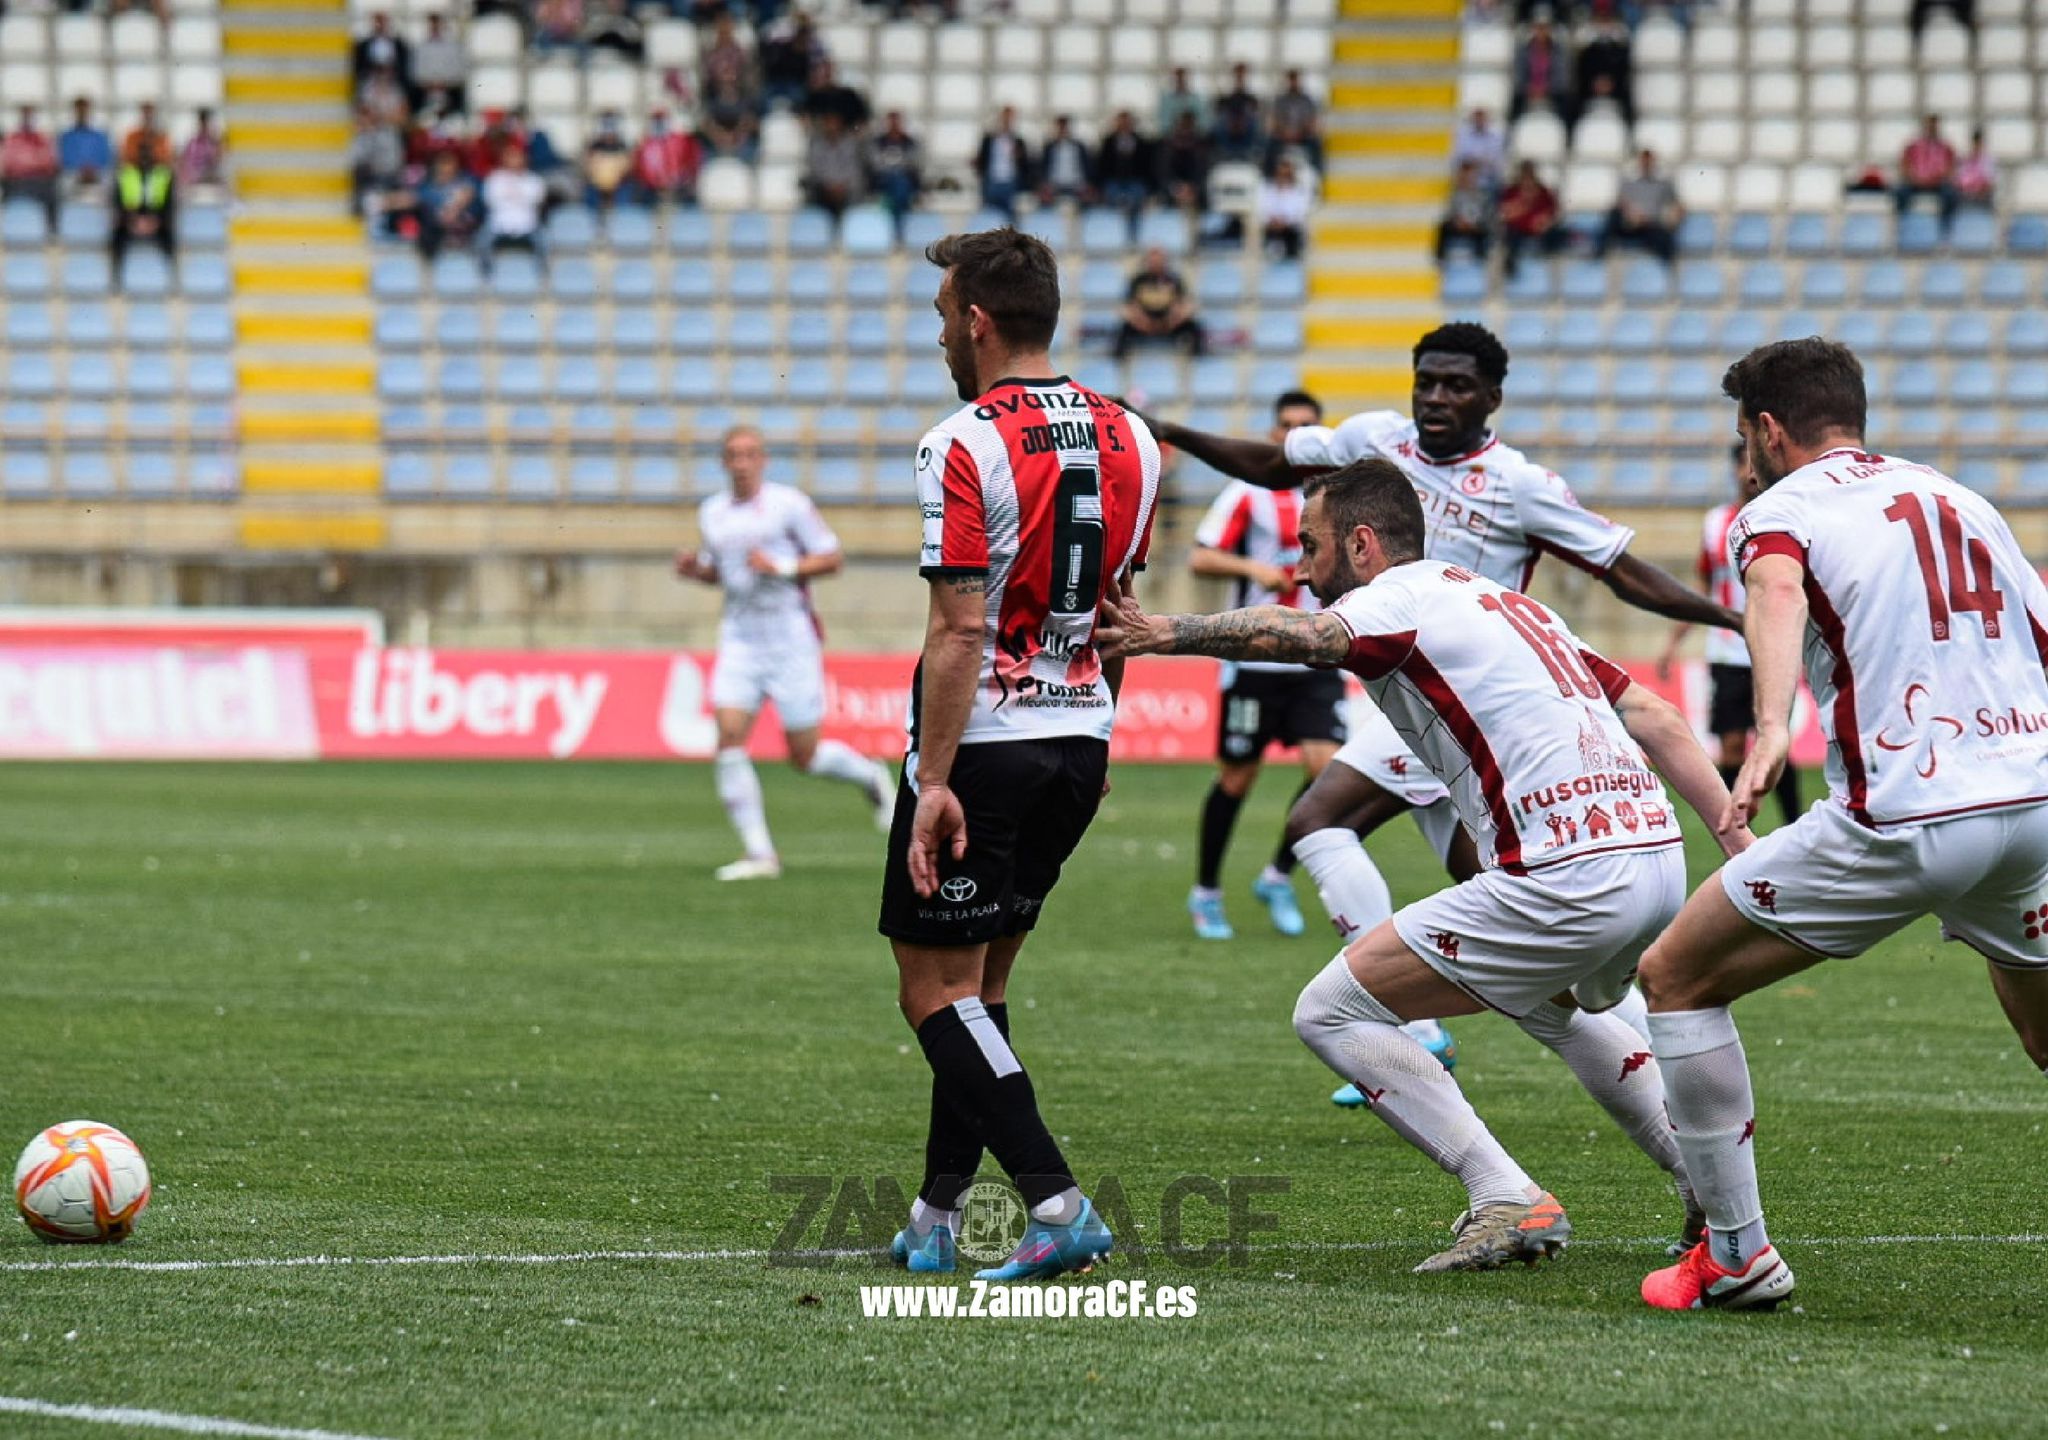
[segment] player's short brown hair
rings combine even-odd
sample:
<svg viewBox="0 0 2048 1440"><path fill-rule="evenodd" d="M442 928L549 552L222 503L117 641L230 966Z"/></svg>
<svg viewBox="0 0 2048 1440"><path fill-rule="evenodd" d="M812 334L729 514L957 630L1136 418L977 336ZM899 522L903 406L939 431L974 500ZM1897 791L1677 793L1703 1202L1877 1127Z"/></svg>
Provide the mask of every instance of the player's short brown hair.
<svg viewBox="0 0 2048 1440"><path fill-rule="evenodd" d="M1051 249L1039 238L1009 227L951 234L930 244L925 251L928 262L952 271L954 292L962 307L977 306L990 316L1000 337L1016 348L1049 348L1059 321L1060 303L1058 263Z"/></svg>
<svg viewBox="0 0 2048 1440"><path fill-rule="evenodd" d="M1338 536L1348 536L1354 528L1362 524L1375 530L1390 563L1422 558L1425 517L1413 483L1399 467L1382 457L1370 457L1309 481L1305 491L1308 496L1321 496Z"/></svg>
<svg viewBox="0 0 2048 1440"><path fill-rule="evenodd" d="M1723 393L1736 402L1743 417L1753 422L1764 413L1773 415L1796 444L1815 444L1830 430L1847 431L1860 438L1866 430L1867 400L1862 366L1848 346L1818 337L1773 342L1755 349L1729 367L1722 380Z"/></svg>

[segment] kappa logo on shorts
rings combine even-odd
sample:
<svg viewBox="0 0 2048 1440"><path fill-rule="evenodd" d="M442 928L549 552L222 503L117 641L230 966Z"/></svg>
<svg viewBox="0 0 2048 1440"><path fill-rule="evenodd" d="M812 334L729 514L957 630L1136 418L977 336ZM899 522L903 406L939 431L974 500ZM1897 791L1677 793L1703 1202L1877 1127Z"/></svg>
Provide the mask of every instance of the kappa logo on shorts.
<svg viewBox="0 0 2048 1440"><path fill-rule="evenodd" d="M2025 911L2022 917L2025 938L2030 940L2040 938L2044 931L2048 929L2048 902L2044 902L2040 909Z"/></svg>
<svg viewBox="0 0 2048 1440"><path fill-rule="evenodd" d="M957 876L943 882L939 888L939 895L949 903L962 904L974 898L978 891L978 885L971 877Z"/></svg>
<svg viewBox="0 0 2048 1440"><path fill-rule="evenodd" d="M1444 958L1455 961L1459 956L1460 936L1445 931L1429 932L1427 937Z"/></svg>
<svg viewBox="0 0 2048 1440"><path fill-rule="evenodd" d="M1775 885L1767 880L1758 879L1745 882L1754 902L1759 908L1775 913L1778 894Z"/></svg>
<svg viewBox="0 0 2048 1440"><path fill-rule="evenodd" d="M1633 1074L1641 1070L1649 1064L1653 1057L1649 1050L1635 1052L1623 1058L1618 1082L1625 1081Z"/></svg>
<svg viewBox="0 0 2048 1440"><path fill-rule="evenodd" d="M1756 1127L1756 1123L1753 1117L1747 1120L1737 1141L1737 1147L1749 1143L1753 1138Z"/></svg>

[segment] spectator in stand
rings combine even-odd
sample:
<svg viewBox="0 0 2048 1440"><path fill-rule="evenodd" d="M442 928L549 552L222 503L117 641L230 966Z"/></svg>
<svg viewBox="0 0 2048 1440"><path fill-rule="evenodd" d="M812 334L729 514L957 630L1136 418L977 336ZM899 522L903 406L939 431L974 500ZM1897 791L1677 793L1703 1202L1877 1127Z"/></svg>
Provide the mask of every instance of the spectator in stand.
<svg viewBox="0 0 2048 1440"><path fill-rule="evenodd" d="M1569 130L1576 118L1572 102L1570 65L1547 20L1537 20L1516 55L1514 63L1510 127L1531 108L1546 108L1557 114Z"/></svg>
<svg viewBox="0 0 2048 1440"><path fill-rule="evenodd" d="M891 110L885 114L883 128L867 141L865 160L869 184L900 228L904 216L915 206L922 189L921 149L917 140L907 132L901 111Z"/></svg>
<svg viewBox="0 0 2048 1440"><path fill-rule="evenodd" d="M1273 175L1260 187L1258 214L1263 242L1268 254L1289 260L1298 259L1305 245L1307 221L1315 203L1311 187L1299 176L1293 160L1283 156L1275 167Z"/></svg>
<svg viewBox="0 0 2048 1440"><path fill-rule="evenodd" d="M1950 220L1958 203L1954 181L1957 159L1953 147L1942 137L1939 117L1930 113L1923 118L1921 134L1906 146L1901 159L1899 183L1895 191L1896 210L1902 217L1917 195L1928 194L1938 198L1944 227Z"/></svg>
<svg viewBox="0 0 2048 1440"><path fill-rule="evenodd" d="M645 43L641 24L626 9L625 0L596 0L595 7L589 10L579 37L586 54L598 50L609 50L635 66L645 59Z"/></svg>
<svg viewBox="0 0 2048 1440"><path fill-rule="evenodd" d="M618 112L607 110L601 114L597 134L587 143L583 163L584 197L590 207L601 212L609 210L626 189L626 199L631 199L630 182L634 166L633 153L624 136Z"/></svg>
<svg viewBox="0 0 2048 1440"><path fill-rule="evenodd" d="M58 222L60 164L56 145L36 127L35 109L29 105L19 109L19 126L0 143L0 199L11 200L18 197L41 203L46 211L49 231L55 232Z"/></svg>
<svg viewBox="0 0 2048 1440"><path fill-rule="evenodd" d="M1172 69L1170 86L1158 101L1157 126L1161 134L1169 133L1183 114L1191 115L1198 131L1206 131L1210 124L1210 113L1207 101L1192 89L1189 72L1185 66Z"/></svg>
<svg viewBox="0 0 2048 1440"><path fill-rule="evenodd" d="M1485 182L1477 164L1468 160L1459 167L1445 213L1439 225L1435 245L1435 256L1439 265L1445 264L1454 249L1462 249L1482 260L1489 252L1496 215L1492 189Z"/></svg>
<svg viewBox="0 0 2048 1440"><path fill-rule="evenodd" d="M650 114L649 131L634 153L634 181L646 199L652 203L692 204L695 200L697 182L702 163L701 149L695 137L672 129L668 110L657 108Z"/></svg>
<svg viewBox="0 0 2048 1440"><path fill-rule="evenodd" d="M481 216L481 203L475 182L463 170L453 149L437 153L429 177L414 195L420 252L431 261L444 246L463 247L471 243L477 232Z"/></svg>
<svg viewBox="0 0 2048 1440"><path fill-rule="evenodd" d="M1029 148L1016 131L1015 108L1006 106L999 113L995 128L983 135L974 160L974 168L979 184L982 207L1002 213L1009 220L1014 220L1018 195L1032 188Z"/></svg>
<svg viewBox="0 0 2048 1440"><path fill-rule="evenodd" d="M529 168L546 178L562 167L561 158L550 137L544 129L530 122L524 106L513 109L504 116L504 132L509 143L517 143L524 147Z"/></svg>
<svg viewBox="0 0 2048 1440"><path fill-rule="evenodd" d="M1614 244L1647 250L1669 266L1676 260L1676 231L1684 215L1673 183L1658 172L1653 152L1645 148L1638 153L1636 173L1621 183L1616 203L1608 217L1596 250L1603 258Z"/></svg>
<svg viewBox="0 0 2048 1440"><path fill-rule="evenodd" d="M221 187L226 184L226 142L214 126L214 111L209 107L200 107L196 113L196 129L179 154L177 176L179 186L187 191Z"/></svg>
<svg viewBox="0 0 2048 1440"><path fill-rule="evenodd" d="M387 207L366 205L366 196L386 194L400 185L406 165L406 151L403 137L397 128L381 123L368 108L358 106L354 130L347 156L351 178L351 214L389 215Z"/></svg>
<svg viewBox="0 0 2048 1440"><path fill-rule="evenodd" d="M1599 101L1610 100L1618 106L1625 124L1633 131L1636 115L1633 94L1633 62L1629 30L1615 10L1614 0L1593 0L1591 25L1580 42L1576 59L1576 115L1582 117L1588 107Z"/></svg>
<svg viewBox="0 0 2048 1440"><path fill-rule="evenodd" d="M807 148L804 185L808 202L830 213L835 220L865 197L867 176L860 141L835 110L822 111L810 133Z"/></svg>
<svg viewBox="0 0 2048 1440"><path fill-rule="evenodd" d="M584 17L583 0L539 0L533 19L534 43L544 53L567 49L580 49Z"/></svg>
<svg viewBox="0 0 2048 1440"><path fill-rule="evenodd" d="M700 60L703 94L708 95L728 83L738 94L751 102L755 98L757 79L754 61L740 40L731 13L722 13L716 22L712 36L706 45Z"/></svg>
<svg viewBox="0 0 2048 1440"><path fill-rule="evenodd" d="M828 59L821 59L813 64L810 80L801 108L802 115L813 124L825 113L837 114L846 132L857 133L868 123L871 113L867 100L856 90L839 82L832 62Z"/></svg>
<svg viewBox="0 0 2048 1440"><path fill-rule="evenodd" d="M1183 279L1170 267L1165 250L1155 247L1147 251L1141 268L1135 273L1129 285L1114 353L1119 360L1126 358L1133 347L1139 343L1162 342L1182 345L1190 356L1201 356L1205 347L1205 333Z"/></svg>
<svg viewBox="0 0 2048 1440"><path fill-rule="evenodd" d="M405 89L393 67L385 66L372 71L357 89L358 104L370 109L381 123L402 127L409 123L411 116L410 106Z"/></svg>
<svg viewBox="0 0 2048 1440"><path fill-rule="evenodd" d="M1158 188L1168 204L1199 214L1207 209L1207 180L1213 163L1211 149L1206 136L1197 126L1192 114L1183 112L1158 149Z"/></svg>
<svg viewBox="0 0 2048 1440"><path fill-rule="evenodd" d="M808 78L814 64L829 57L810 15L801 9L775 20L760 43L759 63L764 103L794 107L800 102L807 88Z"/></svg>
<svg viewBox="0 0 2048 1440"><path fill-rule="evenodd" d="M710 157L736 158L752 164L758 147L758 120L754 108L728 80L709 92L700 111L698 137Z"/></svg>
<svg viewBox="0 0 2048 1440"><path fill-rule="evenodd" d="M1916 45L1932 12L1938 9L1947 10L1954 19L1968 29L1974 31L1975 5L1974 0L1912 0L1909 18L1909 23Z"/></svg>
<svg viewBox="0 0 2048 1440"><path fill-rule="evenodd" d="M1214 108L1215 119L1212 132L1215 157L1219 160L1257 163L1262 159L1265 147L1264 104L1250 89L1248 66L1242 62L1232 66L1232 88L1218 99Z"/></svg>
<svg viewBox="0 0 2048 1440"><path fill-rule="evenodd" d="M526 249L545 267L546 259L542 219L547 193L545 183L529 168L524 150L514 146L505 152L502 164L484 180L482 190L484 216L481 243L483 261L487 270L496 251L509 248Z"/></svg>
<svg viewBox="0 0 2048 1440"><path fill-rule="evenodd" d="M132 241L155 243L169 261L175 262L175 183L173 173L155 139L144 136L131 159L122 165L116 176L114 212L110 238L114 290L121 290L124 258Z"/></svg>
<svg viewBox="0 0 2048 1440"><path fill-rule="evenodd" d="M91 101L82 96L73 101L74 122L58 139L58 153L62 172L74 186L96 186L113 173L114 157L110 139L106 133L92 124Z"/></svg>
<svg viewBox="0 0 2048 1440"><path fill-rule="evenodd" d="M1156 186L1156 169L1151 142L1138 131L1135 118L1128 109L1116 113L1110 130L1098 148L1095 170L1096 183L1105 203L1133 214L1148 202Z"/></svg>
<svg viewBox="0 0 2048 1440"><path fill-rule="evenodd" d="M380 11L372 14L369 32L356 41L352 50L352 79L358 92L373 74L386 69L393 72L401 86L409 91L412 81L410 45L394 32L389 13Z"/></svg>
<svg viewBox="0 0 2048 1440"><path fill-rule="evenodd" d="M1072 201L1083 204L1092 203L1094 195L1094 180L1091 157L1085 144L1073 135L1071 116L1060 115L1055 118L1053 133L1043 146L1038 166L1038 193L1041 206L1048 206L1064 201Z"/></svg>
<svg viewBox="0 0 2048 1440"><path fill-rule="evenodd" d="M169 141L163 128L154 102L144 101L140 106L138 123L124 138L121 149L121 159L127 163L135 163L139 160L144 142L149 143L157 157L167 157L172 153Z"/></svg>
<svg viewBox="0 0 2048 1440"><path fill-rule="evenodd" d="M1570 235L1562 221L1559 197L1543 182L1533 161L1523 160L1519 165L1513 182L1500 194L1498 207L1507 276L1516 275L1523 251L1533 249L1545 256L1554 255L1565 247Z"/></svg>
<svg viewBox="0 0 2048 1440"><path fill-rule="evenodd" d="M1970 152L1957 166L1953 182L1958 205L1989 209L1994 205L1998 174L1997 162L1986 148L1985 131L1980 127L1972 131Z"/></svg>
<svg viewBox="0 0 2048 1440"><path fill-rule="evenodd" d="M1285 72L1283 90L1273 101L1270 118L1271 137L1268 149L1267 169L1273 168L1280 157L1292 150L1299 150L1307 163L1319 171L1323 168L1323 147L1320 131L1319 107L1314 99L1305 92L1301 69L1291 68Z"/></svg>
<svg viewBox="0 0 2048 1440"><path fill-rule="evenodd" d="M467 52L460 41L447 33L444 17L435 12L427 17L427 33L415 49L411 63L416 108L431 110L440 114L463 114L467 112L466 88L469 66Z"/></svg>
<svg viewBox="0 0 2048 1440"><path fill-rule="evenodd" d="M1505 178L1506 150L1505 135L1491 125L1489 112L1483 108L1474 108L1455 135L1450 157L1453 174L1469 163L1475 166L1481 182L1490 189L1497 189Z"/></svg>

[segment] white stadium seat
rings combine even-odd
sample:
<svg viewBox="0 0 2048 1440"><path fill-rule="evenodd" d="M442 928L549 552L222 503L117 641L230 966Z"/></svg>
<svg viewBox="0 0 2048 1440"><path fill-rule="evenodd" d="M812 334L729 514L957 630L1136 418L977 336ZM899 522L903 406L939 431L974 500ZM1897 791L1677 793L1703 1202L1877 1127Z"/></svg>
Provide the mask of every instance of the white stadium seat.
<svg viewBox="0 0 2048 1440"><path fill-rule="evenodd" d="M1045 57L1044 30L1035 26L1009 24L996 27L990 34L990 53L996 59L998 72L1023 68L1037 69L1043 66Z"/></svg>
<svg viewBox="0 0 2048 1440"><path fill-rule="evenodd" d="M1514 158L1531 160L1541 165L1553 164L1563 159L1567 150L1565 128L1560 118L1548 112L1534 111L1525 114L1514 124L1509 147Z"/></svg>
<svg viewBox="0 0 2048 1440"><path fill-rule="evenodd" d="M929 55L927 27L915 22L894 22L878 27L874 54L877 65L914 68L926 66Z"/></svg>
<svg viewBox="0 0 2048 1440"><path fill-rule="evenodd" d="M1787 116L1797 113L1801 107L1803 87L1798 73L1790 70L1753 70L1750 75L1748 112L1752 115Z"/></svg>
<svg viewBox="0 0 2048 1440"><path fill-rule="evenodd" d="M1805 31L1805 62L1816 79L1853 65L1856 57L1855 33L1849 26L1833 24L1812 24Z"/></svg>
<svg viewBox="0 0 2048 1440"><path fill-rule="evenodd" d="M1775 212L1783 206L1785 195L1785 175L1778 166L1751 162L1736 167L1731 176L1731 203L1737 211Z"/></svg>
<svg viewBox="0 0 2048 1440"><path fill-rule="evenodd" d="M1267 28L1236 26L1225 32L1222 49L1222 59L1226 64L1245 63L1261 71L1271 63L1274 51L1273 32ZM1472 63L1468 53L1467 60L1468 74Z"/></svg>
<svg viewBox="0 0 2048 1440"><path fill-rule="evenodd" d="M1092 73L1100 69L1104 55L1102 30L1092 26L1065 26L1052 34L1052 64L1056 70L1055 81L1086 71Z"/></svg>
<svg viewBox="0 0 2048 1440"><path fill-rule="evenodd" d="M1977 112L1977 80L1974 73L1966 70L1945 70L1924 75L1921 89L1920 109L1947 117L1955 117L1964 124Z"/></svg>
<svg viewBox="0 0 2048 1440"><path fill-rule="evenodd" d="M699 53L696 29L691 23L678 20L658 20L648 27L646 33L647 59L650 66L657 69L676 68L687 70L697 65Z"/></svg>
<svg viewBox="0 0 2048 1440"><path fill-rule="evenodd" d="M84 96L97 105L104 104L110 94L105 67L97 63L70 62L57 67L55 91L62 98L62 104L68 107L73 98Z"/></svg>
<svg viewBox="0 0 2048 1440"><path fill-rule="evenodd" d="M935 115L946 118L980 116L985 104L982 76L978 74L957 73L941 73L934 77L931 95L931 109Z"/></svg>
<svg viewBox="0 0 2048 1440"><path fill-rule="evenodd" d="M1920 63L1929 67L1940 66L1967 65L1970 61L1970 38L1968 30L1947 16L1946 11L1935 11L1922 34L1919 50Z"/></svg>
<svg viewBox="0 0 2048 1440"><path fill-rule="evenodd" d="M1574 163L1567 170L1559 199L1562 209L1569 214L1604 213L1615 205L1621 174L1613 165L1606 163Z"/></svg>
<svg viewBox="0 0 2048 1440"><path fill-rule="evenodd" d="M582 105L582 74L573 64L545 63L534 67L529 73L527 89L529 105L542 110L579 110Z"/></svg>
<svg viewBox="0 0 2048 1440"><path fill-rule="evenodd" d="M1105 109L1113 114L1120 110L1129 110L1139 117L1141 126L1148 125L1155 110L1162 86L1153 72L1116 70L1112 72L1105 87Z"/></svg>
<svg viewBox="0 0 2048 1440"><path fill-rule="evenodd" d="M1703 120L1709 117L1730 116L1742 113L1745 108L1745 88L1743 76L1734 68L1712 69L1697 69L1691 86L1693 115Z"/></svg>
<svg viewBox="0 0 2048 1440"><path fill-rule="evenodd" d="M114 16L109 27L110 50L115 60L155 59L162 54L164 40L163 27L152 13L130 11Z"/></svg>
<svg viewBox="0 0 2048 1440"><path fill-rule="evenodd" d="M511 17L501 13L481 17L471 22L466 30L466 44L472 60L478 64L495 63L518 63L523 55L524 45L518 22Z"/></svg>
<svg viewBox="0 0 2048 1440"><path fill-rule="evenodd" d="M1505 115L1512 98L1512 83L1507 75L1496 73L1476 73L1468 71L1461 76L1457 101L1459 112L1468 112L1474 109L1484 109L1495 115Z"/></svg>
<svg viewBox="0 0 2048 1440"><path fill-rule="evenodd" d="M515 66L492 65L478 67L472 72L468 87L468 97L472 108L478 111L515 108L524 102L524 72Z"/></svg>
<svg viewBox="0 0 2048 1440"><path fill-rule="evenodd" d="M1656 11L1644 17L1635 34L1632 46L1633 60L1639 70L1646 67L1676 67L1684 62L1685 37L1683 30L1664 11ZM1512 37L1504 26L1493 27L1502 37L1502 54L1496 63L1507 65L1512 63Z"/></svg>
<svg viewBox="0 0 2048 1440"><path fill-rule="evenodd" d="M622 65L591 64L586 73L586 107L590 112L617 111L623 115L637 119L642 107L640 70Z"/></svg>
<svg viewBox="0 0 2048 1440"><path fill-rule="evenodd" d="M2034 212L2048 211L2048 163L2016 166L2012 174L2012 190L2011 203L2016 209Z"/></svg>
<svg viewBox="0 0 2048 1440"><path fill-rule="evenodd" d="M1497 21L1470 22L1464 31L1462 48L1463 64L1468 71L1476 69L1509 69L1513 63L1514 35L1510 25ZM1635 64L1639 68L1652 61L1645 48L1645 32L1651 29L1652 21L1647 18L1636 34L1632 49ZM1666 22L1665 28L1677 33L1677 27Z"/></svg>
<svg viewBox="0 0 2048 1440"><path fill-rule="evenodd" d="M1669 118L1639 118L1633 137L1635 146L1652 150L1667 165L1686 157L1690 129L1683 121Z"/></svg>
<svg viewBox="0 0 2048 1440"><path fill-rule="evenodd" d="M2008 116L1989 119L1985 124L1987 149L2003 164L2029 160L2041 153L2036 121L2030 116Z"/></svg>
<svg viewBox="0 0 2048 1440"><path fill-rule="evenodd" d="M1802 31L1790 25L1754 25L1750 31L1747 43L1748 62L1752 68L1782 68L1799 64Z"/></svg>
<svg viewBox="0 0 2048 1440"><path fill-rule="evenodd" d="M1635 81L1636 102L1639 115L1666 117L1680 117L1688 114L1689 82L1684 72L1676 70L1646 73L1638 70Z"/></svg>
<svg viewBox="0 0 2048 1440"><path fill-rule="evenodd" d="M1110 33L1109 48L1115 76L1137 70L1156 71L1163 65L1163 49L1159 30L1153 27L1136 27L1126 26Z"/></svg>
<svg viewBox="0 0 2048 1440"><path fill-rule="evenodd" d="M942 71L979 71L985 63L986 46L984 30L976 25L956 23L940 26L935 33L935 69ZM1091 33L1082 28L1076 33Z"/></svg>
<svg viewBox="0 0 2048 1440"><path fill-rule="evenodd" d="M172 21L169 33L169 53L173 62L200 60L217 60L222 52L220 23L211 17L177 16Z"/></svg>
<svg viewBox="0 0 2048 1440"><path fill-rule="evenodd" d="M1866 69L1885 66L1910 65L1914 58L1913 47L1910 34L1903 25L1867 25L1860 31L1860 60Z"/></svg>
<svg viewBox="0 0 2048 1440"><path fill-rule="evenodd" d="M1580 120L1572 140L1574 160L1580 162L1604 162L1611 165L1620 163L1629 151L1629 133L1618 111L1610 108L1593 109Z"/></svg>
<svg viewBox="0 0 2048 1440"><path fill-rule="evenodd" d="M1743 122L1733 119L1699 120L1694 128L1690 153L1694 158L1725 164L1739 160L1744 152L1743 135Z"/></svg>
<svg viewBox="0 0 2048 1440"><path fill-rule="evenodd" d="M1207 70L1215 65L1219 57L1219 49L1214 31L1209 29L1178 26L1167 31L1166 44L1168 66L1185 66L1197 70Z"/></svg>
<svg viewBox="0 0 2048 1440"><path fill-rule="evenodd" d="M1796 161L1805 154L1802 126L1795 118L1764 116L1748 121L1747 153L1752 160L1784 164Z"/></svg>
<svg viewBox="0 0 2048 1440"><path fill-rule="evenodd" d="M1844 192L1842 175L1838 167L1822 163L1810 162L1796 165L1789 175L1786 205L1792 211L1830 211L1840 208Z"/></svg>
<svg viewBox="0 0 2048 1440"><path fill-rule="evenodd" d="M1912 113L1918 108L1919 77L1915 71L1903 68L1870 69L1865 75L1864 104L1867 112L1874 115Z"/></svg>
<svg viewBox="0 0 2048 1440"><path fill-rule="evenodd" d="M726 211L745 209L753 203L753 171L742 161L722 157L709 160L703 166L699 179L699 201L707 210Z"/></svg>
<svg viewBox="0 0 2048 1440"><path fill-rule="evenodd" d="M174 65L170 72L170 96L173 103L185 107L220 107L224 99L223 74L218 64L210 62L188 62Z"/></svg>
<svg viewBox="0 0 2048 1440"><path fill-rule="evenodd" d="M1861 76L1856 74L1828 72L1813 75L1807 91L1807 110L1810 115L1819 116L1853 115L1860 110L1862 97Z"/></svg>
<svg viewBox="0 0 2048 1440"><path fill-rule="evenodd" d="M1716 17L1699 19L1695 22L1689 49L1689 62L1696 71L1707 69L1732 69L1741 61L1741 32L1731 21Z"/></svg>
<svg viewBox="0 0 2048 1440"><path fill-rule="evenodd" d="M1682 205L1690 211L1713 212L1723 208L1727 193L1727 173L1721 165L1689 161L1682 166L1675 167L1672 177Z"/></svg>
<svg viewBox="0 0 2048 1440"><path fill-rule="evenodd" d="M1056 72L1049 79L1044 109L1051 115L1067 114L1078 123L1084 118L1093 121L1103 110L1101 85L1095 73L1074 73Z"/></svg>

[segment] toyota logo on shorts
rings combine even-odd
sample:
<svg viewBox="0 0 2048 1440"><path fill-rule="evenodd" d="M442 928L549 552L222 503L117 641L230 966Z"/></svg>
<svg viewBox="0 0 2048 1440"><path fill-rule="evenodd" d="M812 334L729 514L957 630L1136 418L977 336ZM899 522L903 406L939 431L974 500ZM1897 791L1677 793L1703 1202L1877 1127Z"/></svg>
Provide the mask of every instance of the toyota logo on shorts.
<svg viewBox="0 0 2048 1440"><path fill-rule="evenodd" d="M956 904L968 902L977 894L978 886L974 880L968 877L960 876L946 880L939 888L939 893L946 901Z"/></svg>

